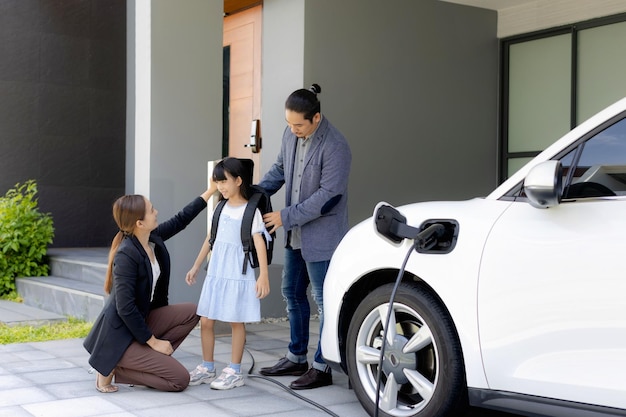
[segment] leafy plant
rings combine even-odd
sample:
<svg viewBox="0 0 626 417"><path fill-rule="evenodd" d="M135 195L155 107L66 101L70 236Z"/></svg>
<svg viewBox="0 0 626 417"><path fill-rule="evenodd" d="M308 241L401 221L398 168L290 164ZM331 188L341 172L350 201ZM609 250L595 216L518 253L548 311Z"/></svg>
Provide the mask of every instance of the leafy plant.
<svg viewBox="0 0 626 417"><path fill-rule="evenodd" d="M35 180L29 180L23 184L16 184L15 188L8 190L4 197L0 197L0 295L15 293L15 281L16 277L39 276L48 276L48 266L45 261L48 244L52 243L54 234L53 220L49 213L41 213L38 208L38 202L35 196L37 192L37 186Z"/></svg>

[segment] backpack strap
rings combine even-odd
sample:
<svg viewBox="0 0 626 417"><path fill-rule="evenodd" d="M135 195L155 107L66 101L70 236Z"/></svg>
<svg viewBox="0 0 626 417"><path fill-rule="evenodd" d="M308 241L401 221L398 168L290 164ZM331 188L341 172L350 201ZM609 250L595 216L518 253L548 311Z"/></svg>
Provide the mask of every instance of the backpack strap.
<svg viewBox="0 0 626 417"><path fill-rule="evenodd" d="M212 218L212 222L209 241L212 251L213 245L215 241L219 222L219 218L223 209L224 205L225 205L227 200L224 199L219 201L216 207Z"/></svg>
<svg viewBox="0 0 626 417"><path fill-rule="evenodd" d="M254 215L263 193L253 193L249 199L244 212L241 228L241 238L244 254L244 260L242 268L242 274L246 274L249 261L254 264L253 256L253 252L254 245L252 237L252 226Z"/></svg>

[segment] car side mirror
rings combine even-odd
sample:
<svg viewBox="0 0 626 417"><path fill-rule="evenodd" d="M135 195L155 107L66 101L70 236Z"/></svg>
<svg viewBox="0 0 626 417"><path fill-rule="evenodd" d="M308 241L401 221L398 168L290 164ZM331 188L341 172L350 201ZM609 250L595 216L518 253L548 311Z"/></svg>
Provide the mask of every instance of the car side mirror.
<svg viewBox="0 0 626 417"><path fill-rule="evenodd" d="M549 208L559 204L562 196L562 167L560 161L556 160L549 160L541 163L532 168L527 175L524 181L524 191L531 205L537 208Z"/></svg>

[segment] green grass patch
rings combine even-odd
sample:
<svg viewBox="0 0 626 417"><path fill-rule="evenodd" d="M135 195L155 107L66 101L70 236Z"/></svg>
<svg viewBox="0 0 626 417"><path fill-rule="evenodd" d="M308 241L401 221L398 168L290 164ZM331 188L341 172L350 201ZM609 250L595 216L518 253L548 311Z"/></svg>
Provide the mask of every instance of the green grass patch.
<svg viewBox="0 0 626 417"><path fill-rule="evenodd" d="M0 344L35 342L86 337L91 328L93 323L74 318L69 318L67 322L59 322L41 326L28 326L30 325L14 326L0 325Z"/></svg>
<svg viewBox="0 0 626 417"><path fill-rule="evenodd" d="M0 296L0 299L5 300L21 303L23 302L23 298L16 293L18 292L13 291L12 292Z"/></svg>

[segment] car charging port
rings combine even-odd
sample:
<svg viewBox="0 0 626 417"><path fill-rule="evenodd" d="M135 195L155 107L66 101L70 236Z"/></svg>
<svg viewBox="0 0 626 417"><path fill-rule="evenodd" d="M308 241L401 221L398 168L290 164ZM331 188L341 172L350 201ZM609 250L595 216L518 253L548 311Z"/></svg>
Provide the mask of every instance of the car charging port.
<svg viewBox="0 0 626 417"><path fill-rule="evenodd" d="M451 252L454 248L458 237L459 225L456 220L448 219L430 219L424 222L423 222L419 229L421 234L435 227L437 228L435 239L431 238L425 245L416 245L416 251L419 253L446 254Z"/></svg>
<svg viewBox="0 0 626 417"><path fill-rule="evenodd" d="M378 233L395 244L401 243L405 239L410 239L415 241L415 247L417 252L422 253L436 253L443 254L451 252L456 242L458 235L458 224L455 220L447 219L430 219L422 223L420 227L409 226L405 217L396 208L382 203L377 209L375 213L375 225Z"/></svg>

